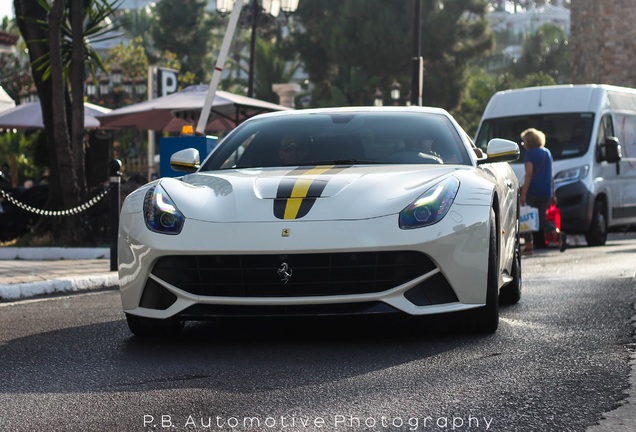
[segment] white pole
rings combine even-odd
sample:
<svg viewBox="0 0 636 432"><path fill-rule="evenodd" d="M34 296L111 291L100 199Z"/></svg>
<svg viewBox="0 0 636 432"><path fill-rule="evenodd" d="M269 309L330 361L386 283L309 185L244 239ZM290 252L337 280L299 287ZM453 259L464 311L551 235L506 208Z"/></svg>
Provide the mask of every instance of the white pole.
<svg viewBox="0 0 636 432"><path fill-rule="evenodd" d="M216 91L222 74L224 64L228 54L233 35L237 26L243 3L243 0L237 0L234 5L224 37L216 64L213 73L209 88L201 113L196 129L196 132L203 135L206 127L211 110Z"/></svg>
<svg viewBox="0 0 636 432"><path fill-rule="evenodd" d="M148 178L147 177L148 182L153 181L154 167L155 145L155 130L148 130L147 134L148 138L147 154ZM148 71L148 78L147 82L148 86L147 94L148 100L152 100L154 98L155 76L155 66L149 66Z"/></svg>

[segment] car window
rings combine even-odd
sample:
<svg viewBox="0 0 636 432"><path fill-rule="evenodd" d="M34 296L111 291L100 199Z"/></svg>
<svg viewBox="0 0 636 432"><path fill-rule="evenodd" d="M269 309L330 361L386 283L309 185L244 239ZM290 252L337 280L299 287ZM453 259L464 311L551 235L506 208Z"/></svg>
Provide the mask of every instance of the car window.
<svg viewBox="0 0 636 432"><path fill-rule="evenodd" d="M204 164L202 170L332 164L471 164L466 147L461 137L466 133L457 129L446 116L435 114L411 113L358 113L354 114L338 113L318 113L254 119L243 124L225 138L218 148Z"/></svg>

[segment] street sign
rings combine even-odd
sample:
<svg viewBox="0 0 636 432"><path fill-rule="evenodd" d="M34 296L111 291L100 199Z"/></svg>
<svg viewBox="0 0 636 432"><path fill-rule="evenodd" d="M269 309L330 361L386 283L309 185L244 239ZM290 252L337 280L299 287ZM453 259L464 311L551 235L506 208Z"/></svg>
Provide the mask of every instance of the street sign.
<svg viewBox="0 0 636 432"><path fill-rule="evenodd" d="M162 97L174 93L178 90L178 71L173 69L158 67L157 70L157 97Z"/></svg>

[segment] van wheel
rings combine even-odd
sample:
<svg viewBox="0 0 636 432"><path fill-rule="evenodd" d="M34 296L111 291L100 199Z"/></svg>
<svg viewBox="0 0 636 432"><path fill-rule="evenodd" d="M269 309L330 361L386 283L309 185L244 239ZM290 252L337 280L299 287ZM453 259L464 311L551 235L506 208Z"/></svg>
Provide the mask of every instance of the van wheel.
<svg viewBox="0 0 636 432"><path fill-rule="evenodd" d="M607 212L605 204L602 200L597 200L594 205L592 223L589 230L588 230L585 235L588 246L600 246L605 245L607 238Z"/></svg>

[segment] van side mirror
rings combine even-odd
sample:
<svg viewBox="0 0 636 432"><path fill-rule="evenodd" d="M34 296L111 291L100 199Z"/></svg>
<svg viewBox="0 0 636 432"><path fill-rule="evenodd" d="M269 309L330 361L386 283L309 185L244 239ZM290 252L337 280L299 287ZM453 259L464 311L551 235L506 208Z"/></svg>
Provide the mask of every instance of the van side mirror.
<svg viewBox="0 0 636 432"><path fill-rule="evenodd" d="M617 137L607 137L604 143L603 143L601 151L602 157L601 159L610 163L615 163L619 162L622 158L622 148L619 141Z"/></svg>
<svg viewBox="0 0 636 432"><path fill-rule="evenodd" d="M187 148L179 151L173 154L170 159L170 164L171 168L175 171L189 172L193 172L200 168L200 156L198 150L191 148Z"/></svg>

